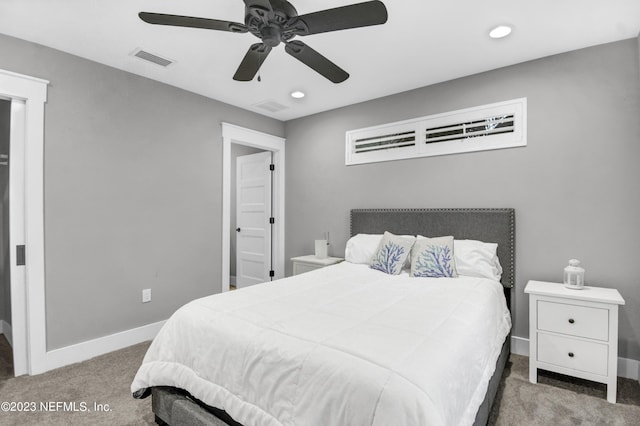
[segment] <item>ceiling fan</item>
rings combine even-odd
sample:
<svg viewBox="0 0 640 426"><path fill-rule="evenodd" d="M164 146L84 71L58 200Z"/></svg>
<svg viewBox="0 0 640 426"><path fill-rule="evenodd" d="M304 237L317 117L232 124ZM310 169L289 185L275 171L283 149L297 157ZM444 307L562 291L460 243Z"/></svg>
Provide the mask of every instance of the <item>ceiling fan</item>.
<svg viewBox="0 0 640 426"><path fill-rule="evenodd" d="M302 36L354 28L383 24L387 21L387 9L381 1L369 1L325 10L302 15L298 15L292 4L285 0L243 0L245 4L245 17L244 24L234 22L203 18L146 12L140 12L139 16L143 21L153 24L197 28L242 33L250 32L262 41L251 45L232 79L239 81L251 81L272 49L284 42L286 52L334 83L341 83L348 78L349 74L325 57L301 41L292 39L296 36Z"/></svg>

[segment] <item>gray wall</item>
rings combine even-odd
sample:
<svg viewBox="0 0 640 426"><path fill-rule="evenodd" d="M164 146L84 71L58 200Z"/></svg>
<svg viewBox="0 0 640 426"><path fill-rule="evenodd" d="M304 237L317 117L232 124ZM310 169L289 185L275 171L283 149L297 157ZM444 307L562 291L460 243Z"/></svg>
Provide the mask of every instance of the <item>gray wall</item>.
<svg viewBox="0 0 640 426"><path fill-rule="evenodd" d="M571 257L580 259L586 269L586 284L617 288L627 301L620 314L620 356L640 360L640 276L637 269L637 260L640 254L640 166L640 92L638 39L628 40L567 53L451 81L287 122L286 127L287 147L286 258L312 253L314 237L329 229L332 238L331 255L342 255L349 231L349 212L350 208L437 207L512 207L516 209L517 235L517 286L514 292L514 336L528 337L528 297L522 292L529 279L561 281L563 269ZM520 97L528 97L528 147L346 167L344 163L345 131Z"/></svg>
<svg viewBox="0 0 640 426"><path fill-rule="evenodd" d="M236 242L237 238L236 229L236 202L237 198L236 187L236 161L237 157L265 151L260 149L233 143L231 145L230 160L231 164L230 171L231 178L230 179L230 276L234 277L236 274Z"/></svg>
<svg viewBox="0 0 640 426"><path fill-rule="evenodd" d="M9 249L9 167L0 165L0 321L4 320L6 323L11 324L11 301ZM9 155L10 139L11 101L0 99L0 154Z"/></svg>
<svg viewBox="0 0 640 426"><path fill-rule="evenodd" d="M287 138L287 257L313 253L313 239L330 230L332 255L342 255L348 232L348 209L362 207L515 207L517 214L517 278L514 335L528 337L527 299L522 291L528 279L559 280L568 258L580 258L587 270L587 284L618 288L627 301L620 318L620 356L640 360L640 280L634 268L640 249L640 230L635 219L640 216L640 170L635 164L640 155L640 65L638 39L589 48L464 78L284 123L32 43L0 35L0 68L51 80L45 120L45 234L47 333L49 350L162 320L187 300L220 291L221 203L221 120ZM515 98L528 97L529 146L523 148L346 167L344 163L344 134L347 130ZM141 305L141 289L151 287L154 301Z"/></svg>
<svg viewBox="0 0 640 426"><path fill-rule="evenodd" d="M45 238L47 346L50 350L166 319L177 308L189 300L220 291L222 154L221 121L228 122L279 136L284 134L281 122L175 88L45 47L0 35L0 68L50 80L45 116ZM152 288L152 303L141 304L141 291L145 288Z"/></svg>

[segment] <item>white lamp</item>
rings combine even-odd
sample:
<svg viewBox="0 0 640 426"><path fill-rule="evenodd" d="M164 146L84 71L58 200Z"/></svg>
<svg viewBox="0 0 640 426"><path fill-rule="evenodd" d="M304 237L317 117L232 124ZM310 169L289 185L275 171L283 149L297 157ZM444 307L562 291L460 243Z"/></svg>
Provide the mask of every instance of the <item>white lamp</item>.
<svg viewBox="0 0 640 426"><path fill-rule="evenodd" d="M315 255L317 258L324 259L328 257L329 236L329 232L325 232L325 239L317 240L315 240Z"/></svg>

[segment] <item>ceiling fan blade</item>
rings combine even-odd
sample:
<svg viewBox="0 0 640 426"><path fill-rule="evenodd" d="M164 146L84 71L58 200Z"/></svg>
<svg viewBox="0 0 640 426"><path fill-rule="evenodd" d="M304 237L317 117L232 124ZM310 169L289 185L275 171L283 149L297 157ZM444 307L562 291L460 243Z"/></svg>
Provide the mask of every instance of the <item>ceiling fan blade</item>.
<svg viewBox="0 0 640 426"><path fill-rule="evenodd" d="M385 5L380 1L368 1L366 2L320 11L299 16L293 19L287 26L293 29L296 34L301 36L341 30L383 24L387 21L388 15Z"/></svg>
<svg viewBox="0 0 640 426"><path fill-rule="evenodd" d="M175 15L145 12L140 12L139 15L140 19L150 24L164 25L186 27L243 33L249 31L244 24L234 22L203 18Z"/></svg>
<svg viewBox="0 0 640 426"><path fill-rule="evenodd" d="M349 78L349 74L322 55L301 41L295 40L286 44L285 49L286 52L334 83L340 83Z"/></svg>
<svg viewBox="0 0 640 426"><path fill-rule="evenodd" d="M271 50L272 48L262 43L257 43L252 45L251 45L238 68L233 78L234 80L241 81L250 81L253 79Z"/></svg>
<svg viewBox="0 0 640 426"><path fill-rule="evenodd" d="M273 9L269 0L243 0L247 8L258 7L269 11Z"/></svg>

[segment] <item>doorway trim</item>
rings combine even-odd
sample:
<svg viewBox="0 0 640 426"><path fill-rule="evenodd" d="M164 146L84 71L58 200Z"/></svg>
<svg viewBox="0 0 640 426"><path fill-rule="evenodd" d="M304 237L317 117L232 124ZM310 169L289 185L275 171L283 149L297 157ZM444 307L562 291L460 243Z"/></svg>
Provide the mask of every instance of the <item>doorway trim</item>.
<svg viewBox="0 0 640 426"><path fill-rule="evenodd" d="M273 239L274 279L284 278L285 274L285 254L284 250L285 232L284 222L285 212L285 139L228 123L222 122L223 161L222 194L222 259L221 292L229 291L230 275L230 196L231 144L233 143L262 149L273 152L273 162L275 166L273 183L273 201L272 208L276 219L272 233Z"/></svg>
<svg viewBox="0 0 640 426"><path fill-rule="evenodd" d="M46 351L45 277L44 261L44 105L47 100L47 91L48 81L0 69L0 96L25 102L25 128L23 141L24 149L24 164L12 164L10 157L10 169L23 166L24 174L24 205L25 265L25 288L14 288L13 279L11 284L12 304L12 330L15 355L17 349L18 359L14 359L14 372L16 376L24 374L35 374L45 369ZM11 253L15 252L15 247L10 247Z"/></svg>

